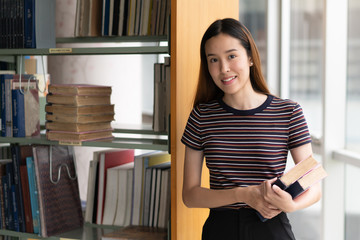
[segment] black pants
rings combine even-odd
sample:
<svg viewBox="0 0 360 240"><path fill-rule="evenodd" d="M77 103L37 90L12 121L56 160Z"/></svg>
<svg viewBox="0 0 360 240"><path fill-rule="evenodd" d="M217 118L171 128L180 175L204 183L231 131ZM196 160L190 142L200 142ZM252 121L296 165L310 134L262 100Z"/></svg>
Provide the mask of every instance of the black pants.
<svg viewBox="0 0 360 240"><path fill-rule="evenodd" d="M203 227L202 240L296 240L292 232L290 223L285 213L282 213L272 219L262 222L257 215L255 210L244 208L245 209L233 210L210 210L210 214Z"/></svg>

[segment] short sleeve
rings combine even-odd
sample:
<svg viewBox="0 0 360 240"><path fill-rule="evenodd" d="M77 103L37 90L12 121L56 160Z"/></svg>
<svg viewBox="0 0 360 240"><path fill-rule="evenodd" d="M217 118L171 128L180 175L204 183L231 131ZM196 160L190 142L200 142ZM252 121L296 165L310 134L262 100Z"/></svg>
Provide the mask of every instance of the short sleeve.
<svg viewBox="0 0 360 240"><path fill-rule="evenodd" d="M181 141L183 144L193 149L198 150L203 150L201 123L201 119L200 112L198 107L196 107L191 112L186 125Z"/></svg>
<svg viewBox="0 0 360 240"><path fill-rule="evenodd" d="M296 104L293 110L290 121L289 126L288 148L291 149L298 147L311 142L311 139L307 123L303 113L303 111L300 105Z"/></svg>

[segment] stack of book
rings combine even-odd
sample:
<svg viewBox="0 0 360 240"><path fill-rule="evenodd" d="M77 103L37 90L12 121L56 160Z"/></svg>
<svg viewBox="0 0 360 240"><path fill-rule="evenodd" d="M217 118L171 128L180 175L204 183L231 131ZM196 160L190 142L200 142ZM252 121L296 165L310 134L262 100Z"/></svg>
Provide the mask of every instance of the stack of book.
<svg viewBox="0 0 360 240"><path fill-rule="evenodd" d="M62 142L75 144L84 141L109 140L113 139L111 123L114 119L114 105L111 104L111 92L112 90L110 86L106 86L83 84L51 84L48 89L49 93L47 96L47 104L45 108L46 114L46 135L48 140L53 140Z"/></svg>

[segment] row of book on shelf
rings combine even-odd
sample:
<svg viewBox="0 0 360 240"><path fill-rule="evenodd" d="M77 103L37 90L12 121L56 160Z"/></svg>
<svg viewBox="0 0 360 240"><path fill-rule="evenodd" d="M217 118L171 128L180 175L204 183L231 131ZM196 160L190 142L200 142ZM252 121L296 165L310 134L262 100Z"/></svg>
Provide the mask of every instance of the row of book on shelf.
<svg viewBox="0 0 360 240"><path fill-rule="evenodd" d="M12 144L9 146L1 146L0 176L0 227L4 229L20 232L34 233L44 237L51 236L82 227L83 223L83 214L81 206L74 156L72 147L62 146L32 145L24 145Z"/></svg>
<svg viewBox="0 0 360 240"><path fill-rule="evenodd" d="M1 114L1 137L13 137L38 136L40 133L40 124L39 111L40 113L38 82L36 75L24 74L21 75L9 73L7 74L0 74Z"/></svg>
<svg viewBox="0 0 360 240"><path fill-rule="evenodd" d="M91 223L119 226L140 226L167 229L170 221L170 154L158 151L144 151L136 152L130 149L123 149L121 150L109 150L94 152L93 160L90 163L88 183L86 211L85 212L85 221Z"/></svg>
<svg viewBox="0 0 360 240"><path fill-rule="evenodd" d="M94 158L90 161L87 197L85 215L81 206L73 147L69 146L27 145L12 144L8 146L1 146L0 177L0 228L20 232L34 233L44 237L58 235L82 227L84 221L97 224L120 226L140 226L163 230L169 229L170 219L170 156L167 152L154 151L138 152L132 149L113 149L94 152Z"/></svg>
<svg viewBox="0 0 360 240"><path fill-rule="evenodd" d="M0 0L0 48L55 48L55 0Z"/></svg>
<svg viewBox="0 0 360 240"><path fill-rule="evenodd" d="M75 37L98 36L123 36L164 35L168 35L168 28L170 12L170 0L78 0L76 10L75 33Z"/></svg>

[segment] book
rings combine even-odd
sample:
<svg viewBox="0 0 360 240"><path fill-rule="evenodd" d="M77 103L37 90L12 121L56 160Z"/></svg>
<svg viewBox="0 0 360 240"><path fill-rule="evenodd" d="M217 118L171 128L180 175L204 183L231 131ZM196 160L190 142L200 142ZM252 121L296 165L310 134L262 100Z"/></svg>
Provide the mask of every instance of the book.
<svg viewBox="0 0 360 240"><path fill-rule="evenodd" d="M134 167L134 161L126 164L107 169L107 175L104 207L103 220L102 224L109 225L114 225L115 216L119 209L119 215L123 213L123 219L125 220L125 211L127 195L126 196L128 173L129 171L132 172ZM119 226L123 226L125 222L121 222Z"/></svg>
<svg viewBox="0 0 360 240"><path fill-rule="evenodd" d="M98 163L97 153L95 152L92 154L94 155L93 160L90 161L88 179L87 192L86 203L85 216L84 220L89 223L93 223L94 202L94 199L96 195L95 192L96 186L95 188Z"/></svg>
<svg viewBox="0 0 360 240"><path fill-rule="evenodd" d="M24 42L25 48L56 48L55 33L55 0L25 0L24 3L25 18L24 23Z"/></svg>
<svg viewBox="0 0 360 240"><path fill-rule="evenodd" d="M33 233L34 232L33 227L33 219L31 210L31 206L30 193L28 176L26 158L28 157L32 157L32 146L30 145L17 145L19 148L20 162L21 184L23 196L24 213L25 221L25 231L29 233Z"/></svg>
<svg viewBox="0 0 360 240"><path fill-rule="evenodd" d="M159 205L158 222L157 226L161 228L166 228L170 219L170 207L171 197L170 190L171 192L170 183L170 168L168 168L162 170L162 174L160 194Z"/></svg>
<svg viewBox="0 0 360 240"><path fill-rule="evenodd" d="M94 85L88 84L50 84L48 87L48 92L54 94L60 94L79 95L111 95L112 90L111 86Z"/></svg>
<svg viewBox="0 0 360 240"><path fill-rule="evenodd" d="M46 119L47 121L51 121L67 123L89 123L106 122L110 122L114 120L114 114L82 114L78 115L60 114L46 114Z"/></svg>
<svg viewBox="0 0 360 240"><path fill-rule="evenodd" d="M113 104L107 105L99 105L79 106L63 105L55 104L49 105L49 104L45 106L45 111L49 113L58 114L77 115L84 114L82 115L93 114L114 114L114 106Z"/></svg>
<svg viewBox="0 0 360 240"><path fill-rule="evenodd" d="M23 198L20 169L21 161L20 152L20 148L18 144L12 144L10 145L12 157L12 162L13 168L12 166L13 175L12 173L13 178L12 183L13 183L12 187L13 197L12 201L14 205L14 209L18 210L17 211L18 228L17 229L18 231L25 232L25 220Z"/></svg>
<svg viewBox="0 0 360 240"><path fill-rule="evenodd" d="M38 136L40 133L40 124L39 113L40 111L39 98L37 86L37 81L33 75L27 74L14 74L11 83L11 93L12 121L12 125L13 137L23 137Z"/></svg>
<svg viewBox="0 0 360 240"><path fill-rule="evenodd" d="M124 240L128 239L129 240L139 239L154 240L166 240L167 238L167 233L166 229L141 226L130 226L122 228L121 228L112 232L105 234L101 237L101 240Z"/></svg>
<svg viewBox="0 0 360 240"><path fill-rule="evenodd" d="M60 131L48 130L46 133L46 137L48 140L59 141L80 141L78 142L85 141L108 140L109 138L109 140L113 138L112 131L114 130L110 129L107 129L103 130L99 130L83 132L74 132Z"/></svg>
<svg viewBox="0 0 360 240"><path fill-rule="evenodd" d="M131 225L141 225L142 221L142 214L144 187L144 180L145 170L148 166L148 161L144 159L152 154L159 153L156 151L149 151L135 156L134 163L134 183L132 212L132 220Z"/></svg>
<svg viewBox="0 0 360 240"><path fill-rule="evenodd" d="M13 137L32 137L40 135L40 125L39 110L40 112L39 103L38 89L33 89L29 91L25 91L18 89L12 89L12 104L13 126Z"/></svg>
<svg viewBox="0 0 360 240"><path fill-rule="evenodd" d="M314 184L318 182L327 176L327 174L323 167L319 165L312 170L290 185L285 191L286 191L291 195L293 199L299 196L300 195L308 189Z"/></svg>
<svg viewBox="0 0 360 240"><path fill-rule="evenodd" d="M0 76L1 98L1 119L2 117L1 126L1 135L4 137L12 137L12 105L11 90L12 84L13 74L2 74Z"/></svg>
<svg viewBox="0 0 360 240"><path fill-rule="evenodd" d="M76 171L72 147L64 146L46 146L38 145L33 147L33 156L35 165L36 181L38 188L39 203L41 226L41 236L46 237L55 235L82 227L83 223L83 218Z"/></svg>
<svg viewBox="0 0 360 240"><path fill-rule="evenodd" d="M131 222L131 209L132 205L133 187L133 169L130 169L126 171L127 172L123 171L119 172L119 176L118 181L119 186L122 185L121 189L125 189L124 191L120 191L119 187L117 206L114 220L113 225L118 226L129 226Z"/></svg>
<svg viewBox="0 0 360 240"><path fill-rule="evenodd" d="M40 234L40 218L39 201L39 197L38 188L35 175L35 167L33 157L27 157L26 159L28 176L29 188L30 199L33 227L33 232L36 234Z"/></svg>
<svg viewBox="0 0 360 240"><path fill-rule="evenodd" d="M276 185L283 190L287 191L293 198L295 198L306 190L310 187L309 182L313 180L317 182L324 178L326 175L326 173L318 162L311 156L306 159L301 161L285 173L274 182L273 185ZM258 217L259 216L260 220L264 222L269 219L264 218L261 214L257 212ZM305 180L300 181L303 177ZM315 183L314 181L311 185Z"/></svg>
<svg viewBox="0 0 360 240"><path fill-rule="evenodd" d="M49 130L61 131L65 129L71 132L83 132L92 131L100 129L112 129L111 122L106 122L86 123L74 123L54 122L46 122L45 125L46 129Z"/></svg>
<svg viewBox="0 0 360 240"><path fill-rule="evenodd" d="M59 104L70 105L77 106L98 105L112 104L111 103L111 96L109 95L77 95L53 94L49 94L45 97L48 103Z"/></svg>
<svg viewBox="0 0 360 240"><path fill-rule="evenodd" d="M276 180L275 184L284 190L294 182L300 178L302 176L318 165L318 162L311 156L306 159L301 161L298 163L293 167Z"/></svg>
<svg viewBox="0 0 360 240"><path fill-rule="evenodd" d="M92 36L93 37L97 36L101 36L101 26L102 6L102 1L100 0L90 0L89 13L89 32L88 36Z"/></svg>
<svg viewBox="0 0 360 240"><path fill-rule="evenodd" d="M105 193L107 181L106 182L107 173L107 169L118 166L135 161L134 160L134 149L120 149L118 150L112 150L100 152L99 157L99 167L98 171L99 173L98 186L97 205L96 224L102 224L105 199Z"/></svg>

